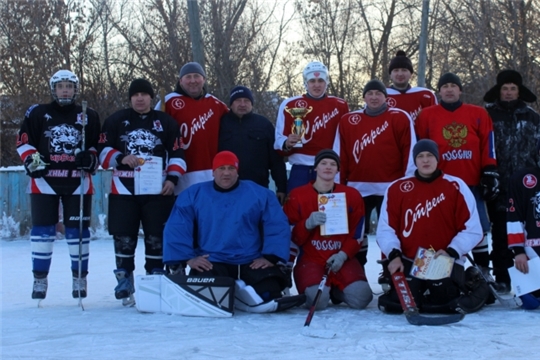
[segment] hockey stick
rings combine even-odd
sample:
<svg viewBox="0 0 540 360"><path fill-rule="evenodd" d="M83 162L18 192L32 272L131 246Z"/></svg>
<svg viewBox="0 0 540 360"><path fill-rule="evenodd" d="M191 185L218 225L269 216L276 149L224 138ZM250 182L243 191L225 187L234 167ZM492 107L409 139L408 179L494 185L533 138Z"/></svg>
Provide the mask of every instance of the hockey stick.
<svg viewBox="0 0 540 360"><path fill-rule="evenodd" d="M83 225L84 201L84 187L85 173L83 169L80 169L80 182L81 186L80 193L79 221L79 231L78 266L78 293L79 305L84 312L84 307L82 303L81 290L82 265L82 261ZM84 151L86 146L85 141L85 130L87 122L86 113L87 115L87 101L82 101L82 141L81 150Z"/></svg>
<svg viewBox="0 0 540 360"><path fill-rule="evenodd" d="M326 284L327 277L329 272L329 268L328 271L324 274L320 283L315 297L311 306L305 322L303 327L309 327L311 322L317 305L320 297Z"/></svg>
<svg viewBox="0 0 540 360"><path fill-rule="evenodd" d="M160 111L165 112L166 108L165 97L165 91L166 90L162 89L160 91L161 104L160 102Z"/></svg>
<svg viewBox="0 0 540 360"><path fill-rule="evenodd" d="M467 252L466 256L471 265L477 269L480 273L488 285L490 290L492 294L504 307L514 308L522 306L522 302L520 298L515 296L511 297L503 297L498 293L494 287L495 281L490 275L486 276L479 265L475 262L471 256Z"/></svg>
<svg viewBox="0 0 540 360"><path fill-rule="evenodd" d="M465 314L455 314L436 316L426 316L420 314L410 290L407 281L403 272L397 272L392 275L392 280L398 295L404 313L408 322L413 325L444 325L459 322L464 318Z"/></svg>

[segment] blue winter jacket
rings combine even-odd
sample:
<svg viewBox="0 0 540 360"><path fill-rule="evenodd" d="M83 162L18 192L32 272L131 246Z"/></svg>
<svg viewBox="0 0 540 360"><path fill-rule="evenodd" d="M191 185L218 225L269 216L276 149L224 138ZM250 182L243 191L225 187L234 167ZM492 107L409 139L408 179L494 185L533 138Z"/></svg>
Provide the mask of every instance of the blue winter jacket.
<svg viewBox="0 0 540 360"><path fill-rule="evenodd" d="M288 221L280 206L274 193L250 181L239 179L239 186L229 191L220 191L215 188L213 180L193 185L180 193L165 227L164 236L163 261L167 264L174 264L207 254L210 262L221 262L229 264L247 264L264 255L275 255L283 261L288 259L291 234Z"/></svg>

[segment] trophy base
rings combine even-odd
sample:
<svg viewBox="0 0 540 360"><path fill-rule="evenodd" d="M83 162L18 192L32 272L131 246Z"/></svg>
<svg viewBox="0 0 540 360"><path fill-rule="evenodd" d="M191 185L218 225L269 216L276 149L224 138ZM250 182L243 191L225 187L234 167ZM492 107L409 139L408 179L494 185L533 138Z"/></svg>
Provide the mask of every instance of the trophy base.
<svg viewBox="0 0 540 360"><path fill-rule="evenodd" d="M303 144L302 143L298 143L294 145L293 148L302 148L303 146Z"/></svg>

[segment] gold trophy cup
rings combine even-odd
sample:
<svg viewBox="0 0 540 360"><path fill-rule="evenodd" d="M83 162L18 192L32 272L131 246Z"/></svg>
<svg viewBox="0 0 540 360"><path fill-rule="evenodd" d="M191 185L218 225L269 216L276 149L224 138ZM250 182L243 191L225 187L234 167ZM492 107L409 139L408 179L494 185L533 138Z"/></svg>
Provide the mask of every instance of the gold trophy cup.
<svg viewBox="0 0 540 360"><path fill-rule="evenodd" d="M308 108L289 108L285 107L285 111L291 115L294 118L290 133L300 135L303 140L303 138L306 130L303 118L313 110L312 105ZM302 140L301 140L293 146L296 148L303 147Z"/></svg>

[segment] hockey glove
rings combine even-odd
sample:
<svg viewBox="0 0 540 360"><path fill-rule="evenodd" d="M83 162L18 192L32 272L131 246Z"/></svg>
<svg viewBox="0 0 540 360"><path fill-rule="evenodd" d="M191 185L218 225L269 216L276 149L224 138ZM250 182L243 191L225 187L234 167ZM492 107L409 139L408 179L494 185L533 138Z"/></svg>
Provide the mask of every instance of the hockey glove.
<svg viewBox="0 0 540 360"><path fill-rule="evenodd" d="M34 154L27 156L24 162L24 165L27 175L33 178L40 178L46 176L48 173L48 165L43 161L45 160L44 156L38 153L34 153Z"/></svg>
<svg viewBox="0 0 540 360"><path fill-rule="evenodd" d="M499 176L498 172L494 169L485 168L482 173L481 178L480 184L482 188L483 198L486 201L492 201L496 199L499 193Z"/></svg>
<svg viewBox="0 0 540 360"><path fill-rule="evenodd" d="M311 214L308 218L305 223L306 229L311 230L315 228L316 226L324 224L326 221L326 214L322 212L316 211L311 213Z"/></svg>
<svg viewBox="0 0 540 360"><path fill-rule="evenodd" d="M77 169L85 171L89 173L93 173L97 167L97 156L92 152L88 150L80 151L76 152L75 162Z"/></svg>
<svg viewBox="0 0 540 360"><path fill-rule="evenodd" d="M335 273L339 271L348 257L346 253L343 251L339 251L338 253L334 254L328 259L326 263L329 268Z"/></svg>

